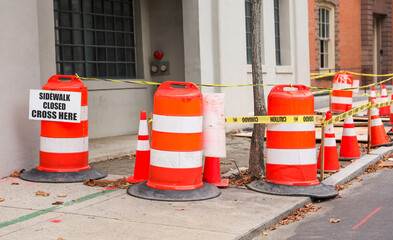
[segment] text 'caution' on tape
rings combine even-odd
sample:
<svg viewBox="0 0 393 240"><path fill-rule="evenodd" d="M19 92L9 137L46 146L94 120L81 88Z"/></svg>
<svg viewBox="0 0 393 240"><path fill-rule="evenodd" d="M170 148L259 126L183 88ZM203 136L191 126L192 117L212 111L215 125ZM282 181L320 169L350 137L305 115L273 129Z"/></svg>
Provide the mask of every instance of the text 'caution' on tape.
<svg viewBox="0 0 393 240"><path fill-rule="evenodd" d="M234 117L226 117L225 120L226 123L245 123L252 124L265 123L269 124L288 123L315 123L316 119L317 118L313 115L290 115L286 116L256 116Z"/></svg>
<svg viewBox="0 0 393 240"><path fill-rule="evenodd" d="M370 108L378 108L387 106L392 105L393 105L393 100L391 100L389 101L375 104L370 106Z"/></svg>
<svg viewBox="0 0 393 240"><path fill-rule="evenodd" d="M325 126L330 125L345 119L346 118L350 116L352 116L370 107L371 105L371 103L367 103L365 104L360 106L352 109L348 111L336 116L329 120L325 122L323 122L322 126Z"/></svg>

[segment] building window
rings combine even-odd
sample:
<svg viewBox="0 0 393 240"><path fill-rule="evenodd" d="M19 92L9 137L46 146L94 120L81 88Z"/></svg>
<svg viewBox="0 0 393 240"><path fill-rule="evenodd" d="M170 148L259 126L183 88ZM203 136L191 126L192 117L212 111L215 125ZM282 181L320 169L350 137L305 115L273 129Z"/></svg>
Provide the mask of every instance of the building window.
<svg viewBox="0 0 393 240"><path fill-rule="evenodd" d="M276 65L281 65L281 55L280 36L280 23L279 4L279 0L274 0L274 18L275 36L275 51L276 61Z"/></svg>
<svg viewBox="0 0 393 240"><path fill-rule="evenodd" d="M334 63L332 65L331 57L334 57L334 53L332 52L331 39L332 34L331 33L330 21L331 15L331 10L330 10L326 8L320 8L319 11L319 34L320 46L319 50L320 60L320 68L324 69L329 68L331 68Z"/></svg>
<svg viewBox="0 0 393 240"><path fill-rule="evenodd" d="M54 0L55 35L56 47L56 70L58 74L73 74L77 73L79 76L90 77L136 78L134 21L133 6L133 0Z"/></svg>
<svg viewBox="0 0 393 240"><path fill-rule="evenodd" d="M247 64L252 64L252 58L251 39L251 11L250 0L245 0L245 11L246 29L246 44L247 60Z"/></svg>

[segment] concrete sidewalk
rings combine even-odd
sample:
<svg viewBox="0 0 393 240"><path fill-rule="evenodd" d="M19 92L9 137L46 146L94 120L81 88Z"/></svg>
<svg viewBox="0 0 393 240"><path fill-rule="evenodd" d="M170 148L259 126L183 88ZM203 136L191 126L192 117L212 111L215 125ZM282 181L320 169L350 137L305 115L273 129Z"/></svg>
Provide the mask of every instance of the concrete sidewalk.
<svg viewBox="0 0 393 240"><path fill-rule="evenodd" d="M125 189L118 189L86 186L81 183L56 183L52 184L27 182L18 178L9 178L0 179L0 201L0 239L84 239L224 239L251 239L260 235L263 230L268 228L307 203L311 203L311 199L307 197L292 197L269 195L252 191L242 187L231 187L221 190L221 195L217 198L204 201L188 202L165 202L144 200L133 197L127 194ZM110 174L106 179L116 179L133 174L134 159L129 157L110 159L135 153L137 135L130 135L111 138L91 140L89 145L90 157L90 162L93 167L106 171ZM383 154L389 154L393 152L393 147L381 147L344 168L324 181L324 183L333 186L346 183L359 175L370 165L383 158ZM250 138L242 138L227 136L227 159L223 159L221 167L223 171L232 169L236 172L232 159L236 161L239 167L247 166L250 142ZM51 194L45 197L36 195L37 190ZM60 205L52 205L59 201L64 203Z"/></svg>
<svg viewBox="0 0 393 240"><path fill-rule="evenodd" d="M86 186L81 183L55 184L25 182L18 178L10 178L0 179L0 198L4 199L0 204L0 239L96 239L251 239L260 235L263 230L268 228L306 203L310 203L311 199L307 197L292 197L269 195L248 190L243 187L237 188L233 187L222 189L219 197L210 200L193 202L165 202L144 200L133 197L127 194L125 189L118 189ZM381 147L353 163L325 180L324 183L331 185L342 184L351 180L362 173L368 166L382 159L383 155L393 153L393 147ZM46 197L36 195L37 190L51 194ZM121 179L124 175L110 175L107 179ZM60 205L51 205L58 201L65 202Z"/></svg>

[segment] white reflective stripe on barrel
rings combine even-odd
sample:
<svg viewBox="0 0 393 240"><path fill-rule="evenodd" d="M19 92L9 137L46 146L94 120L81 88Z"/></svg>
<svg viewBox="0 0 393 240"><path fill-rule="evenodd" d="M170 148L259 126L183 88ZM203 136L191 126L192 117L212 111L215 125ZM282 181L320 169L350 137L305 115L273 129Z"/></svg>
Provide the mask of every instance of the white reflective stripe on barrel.
<svg viewBox="0 0 393 240"><path fill-rule="evenodd" d="M81 106L81 111L80 120L83 121L87 121L88 119L88 106Z"/></svg>
<svg viewBox="0 0 393 240"><path fill-rule="evenodd" d="M276 149L268 148L267 150L266 148L267 163L271 164L288 165L306 165L315 164L317 163L316 154L316 150L315 148L309 149Z"/></svg>
<svg viewBox="0 0 393 240"><path fill-rule="evenodd" d="M275 131L292 132L296 132L301 131L299 132L310 131L315 131L315 123L289 123L287 124L268 124L267 126L267 130L270 131Z"/></svg>
<svg viewBox="0 0 393 240"><path fill-rule="evenodd" d="M356 136L355 129L353 128L344 128L342 136Z"/></svg>
<svg viewBox="0 0 393 240"><path fill-rule="evenodd" d="M155 131L173 133L201 133L203 126L203 116L169 116L153 114L153 124L152 129Z"/></svg>
<svg viewBox="0 0 393 240"><path fill-rule="evenodd" d="M183 152L163 151L159 150L151 149L151 154L150 165L166 168L196 168L202 166L202 151L187 152Z"/></svg>
<svg viewBox="0 0 393 240"><path fill-rule="evenodd" d="M331 98L331 102L337 104L352 104L352 98L348 97L342 97L332 96Z"/></svg>
<svg viewBox="0 0 393 240"><path fill-rule="evenodd" d="M144 135L144 136L148 135L148 129L147 120L140 120L139 128L138 133L139 136Z"/></svg>
<svg viewBox="0 0 393 240"><path fill-rule="evenodd" d="M149 140L138 140L137 143L137 150L142 151L146 151L150 150L150 145Z"/></svg>
<svg viewBox="0 0 393 240"><path fill-rule="evenodd" d="M88 151L88 137L76 138L56 138L40 137L40 151L54 153L75 153Z"/></svg>
<svg viewBox="0 0 393 240"><path fill-rule="evenodd" d="M324 146L327 147L336 147L336 142L335 138L325 138Z"/></svg>

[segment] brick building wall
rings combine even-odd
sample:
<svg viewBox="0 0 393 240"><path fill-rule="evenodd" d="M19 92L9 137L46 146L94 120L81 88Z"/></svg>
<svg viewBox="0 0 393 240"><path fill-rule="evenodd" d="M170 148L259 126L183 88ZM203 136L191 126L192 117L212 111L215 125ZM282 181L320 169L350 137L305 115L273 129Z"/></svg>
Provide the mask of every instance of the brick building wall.
<svg viewBox="0 0 393 240"><path fill-rule="evenodd" d="M380 74L391 73L393 68L392 55L392 0L309 0L309 31L310 53L310 68L318 72L320 64L319 53L320 46L318 33L319 27L318 23L319 19L318 13L319 5L324 3L328 3L334 6L335 15L334 19L335 55L335 64L334 68L339 69L354 68L349 71L373 73L374 53L374 28L373 21L374 17L378 17L381 22L381 42L380 47L383 51L382 61L379 71ZM311 86L324 87L331 87L332 78L328 79L311 80ZM369 77L354 77L363 81L363 84L369 83L375 80L382 80Z"/></svg>

